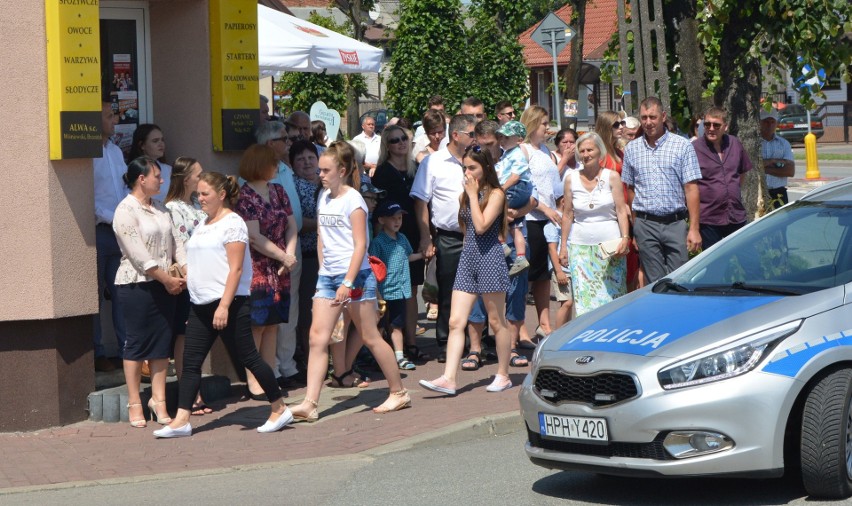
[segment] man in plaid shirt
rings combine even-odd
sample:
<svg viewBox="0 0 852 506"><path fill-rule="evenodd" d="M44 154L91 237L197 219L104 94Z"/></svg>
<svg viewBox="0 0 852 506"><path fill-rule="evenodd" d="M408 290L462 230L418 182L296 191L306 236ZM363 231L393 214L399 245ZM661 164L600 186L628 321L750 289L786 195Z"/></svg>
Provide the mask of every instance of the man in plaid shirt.
<svg viewBox="0 0 852 506"><path fill-rule="evenodd" d="M647 97L640 105L640 119L644 133L643 137L628 144L624 153L622 179L628 186L628 198L633 210L634 233L639 251L641 265L649 282L655 282L682 265L688 260L688 252L699 251L702 242L699 229L700 200L697 182L702 177L696 154L692 145L687 139L667 131L665 127L666 116L659 98Z"/></svg>

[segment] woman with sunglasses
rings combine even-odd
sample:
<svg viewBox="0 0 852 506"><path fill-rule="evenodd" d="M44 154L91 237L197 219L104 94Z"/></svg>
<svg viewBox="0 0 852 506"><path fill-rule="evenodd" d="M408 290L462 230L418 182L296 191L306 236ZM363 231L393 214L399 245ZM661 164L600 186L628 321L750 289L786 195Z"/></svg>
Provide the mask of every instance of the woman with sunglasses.
<svg viewBox="0 0 852 506"><path fill-rule="evenodd" d="M620 175L621 170L623 153L618 147L618 142L622 135L625 123L616 112L610 111L605 111L600 113L596 122L594 131L600 136L606 148L606 156L602 162L602 166L608 169L617 171Z"/></svg>
<svg viewBox="0 0 852 506"><path fill-rule="evenodd" d="M499 237L507 235L507 211L505 194L502 189L490 153L475 144L466 149L462 159L464 171L464 190L460 198L460 210L458 216L464 239L452 293L446 361L444 374L433 381L420 380L420 385L430 390L449 395L457 395L456 376L461 362L465 341L465 332L470 314L477 300L481 295L489 320L489 324L495 336L498 359L498 370L491 384L485 389L489 392L501 392L513 387L508 374L511 345L511 337L505 315L506 292L509 286L508 269Z"/></svg>
<svg viewBox="0 0 852 506"><path fill-rule="evenodd" d="M387 199L399 203L404 211L401 231L412 245L420 245L420 233L415 216L414 200L410 195L416 169L414 161L411 156L411 136L406 130L397 125L385 127L382 136L378 166L371 183L379 189L385 190ZM416 360L421 357L415 342L418 309L416 296L418 287L424 283L425 265L424 259L409 263L411 282L412 297L408 298L406 325L404 332L405 351L409 359Z"/></svg>

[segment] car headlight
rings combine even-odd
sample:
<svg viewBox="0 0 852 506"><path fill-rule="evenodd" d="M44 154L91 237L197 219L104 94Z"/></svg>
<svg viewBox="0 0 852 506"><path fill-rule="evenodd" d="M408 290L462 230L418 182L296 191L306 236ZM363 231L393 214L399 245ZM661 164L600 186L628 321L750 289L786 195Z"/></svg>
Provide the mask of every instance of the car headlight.
<svg viewBox="0 0 852 506"><path fill-rule="evenodd" d="M658 379L662 387L667 390L682 388L726 379L741 375L753 369L760 361L780 340L785 338L797 331L801 324L802 320L796 320L746 337L728 345L725 349L719 351L715 350L696 357L691 357L658 371Z"/></svg>

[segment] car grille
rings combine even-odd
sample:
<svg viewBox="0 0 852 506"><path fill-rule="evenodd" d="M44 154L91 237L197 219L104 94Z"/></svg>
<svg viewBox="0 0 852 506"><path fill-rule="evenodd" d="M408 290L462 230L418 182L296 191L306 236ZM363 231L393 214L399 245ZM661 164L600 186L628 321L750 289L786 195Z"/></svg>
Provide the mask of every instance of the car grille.
<svg viewBox="0 0 852 506"><path fill-rule="evenodd" d="M537 394L547 401L556 404L562 402L573 402L589 404L593 406L606 406L618 403L635 397L639 394L636 382L632 376L619 373L603 373L586 376L566 374L558 370L545 368L539 370L535 379L534 386Z"/></svg>
<svg viewBox="0 0 852 506"><path fill-rule="evenodd" d="M608 444L590 444L547 439L543 438L540 434L527 429L530 444L535 447L558 452L601 457L617 457L658 460L675 460L663 447L664 434L659 434L656 439L648 443L638 443L612 442Z"/></svg>

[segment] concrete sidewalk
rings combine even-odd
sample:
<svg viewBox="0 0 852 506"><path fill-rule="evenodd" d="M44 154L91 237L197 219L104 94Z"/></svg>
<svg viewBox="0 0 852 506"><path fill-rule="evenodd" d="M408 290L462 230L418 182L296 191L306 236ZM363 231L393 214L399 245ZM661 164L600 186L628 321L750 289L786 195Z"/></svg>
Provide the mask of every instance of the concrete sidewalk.
<svg viewBox="0 0 852 506"><path fill-rule="evenodd" d="M457 397L448 397L425 390L418 385L419 379L434 379L442 373L444 365L433 360L403 374L403 381L412 398L412 408L384 415L374 414L370 408L378 405L388 396L387 383L383 380L373 381L367 389L336 389L324 386L320 403L320 420L315 424L297 423L275 434L258 434L254 428L263 424L269 413L268 403L232 398L210 415L192 417L193 437L159 441L151 434L160 425L149 421L146 429L135 429L124 423L83 422L68 426L25 433L0 433L0 494L33 487L72 486L74 482L120 481L167 473L199 472L270 463L404 448L435 438L465 438L464 433L481 431L499 419L518 424L517 386L502 393L489 393L485 390L496 371L496 363L487 363L478 372L459 372L460 391ZM429 331L418 340L424 352L435 355L433 322L429 322ZM513 384L520 384L530 369L525 367L511 369ZM532 336L537 321L533 306L527 306L527 326ZM288 404L296 404L304 398L304 389L289 391Z"/></svg>

